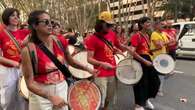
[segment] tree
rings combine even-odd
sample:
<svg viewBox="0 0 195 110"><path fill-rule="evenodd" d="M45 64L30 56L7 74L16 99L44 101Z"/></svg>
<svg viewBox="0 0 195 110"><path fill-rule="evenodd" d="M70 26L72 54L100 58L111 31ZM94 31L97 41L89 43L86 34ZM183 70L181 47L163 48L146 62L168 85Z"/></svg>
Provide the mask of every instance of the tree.
<svg viewBox="0 0 195 110"><path fill-rule="evenodd" d="M155 17L159 17L156 15L154 15L159 13L157 12L161 10L161 6L164 4L165 0L145 0L147 1L147 5L148 9L147 7L147 13L148 17L150 17L152 21L153 21Z"/></svg>
<svg viewBox="0 0 195 110"><path fill-rule="evenodd" d="M98 12L98 8L100 11L108 9L107 8L107 4L106 6L105 2L100 1L100 7L98 7L98 1L96 0L0 0L1 12L7 7L13 7L19 9L21 13L21 17L23 22L26 21L28 16L31 11L41 9L45 10L50 13L51 18L60 22L64 28L69 27L74 29L80 32L80 33L84 33L84 32L89 30L93 28L96 18L99 13Z"/></svg>
<svg viewBox="0 0 195 110"><path fill-rule="evenodd" d="M164 16L173 18L174 16L174 21L177 22L177 19L180 18L187 19L185 18L190 18L190 21L192 21L195 15L195 0L168 0L163 6L162 8L166 11L166 15Z"/></svg>

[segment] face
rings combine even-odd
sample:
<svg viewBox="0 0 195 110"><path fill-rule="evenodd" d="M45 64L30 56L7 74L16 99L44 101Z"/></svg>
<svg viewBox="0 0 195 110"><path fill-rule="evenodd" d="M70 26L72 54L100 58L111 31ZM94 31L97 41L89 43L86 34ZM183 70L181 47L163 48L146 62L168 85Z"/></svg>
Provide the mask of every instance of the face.
<svg viewBox="0 0 195 110"><path fill-rule="evenodd" d="M39 19L36 26L35 25L35 30L40 33L47 35L50 35L52 32L52 26L51 22L50 17L48 14L44 13L40 15L39 18Z"/></svg>
<svg viewBox="0 0 195 110"><path fill-rule="evenodd" d="M160 22L155 24L154 25L154 29L161 30L162 28L162 26Z"/></svg>
<svg viewBox="0 0 195 110"><path fill-rule="evenodd" d="M18 26L19 22L19 16L16 11L12 14L11 15L9 18L9 24L11 25Z"/></svg>
<svg viewBox="0 0 195 110"><path fill-rule="evenodd" d="M109 30L108 25L107 23L103 23L102 28L102 32L105 34L107 34Z"/></svg>
<svg viewBox="0 0 195 110"><path fill-rule="evenodd" d="M134 31L138 31L139 30L137 22L135 25L134 23L133 29Z"/></svg>
<svg viewBox="0 0 195 110"><path fill-rule="evenodd" d="M116 30L119 34L122 30L120 26L117 26Z"/></svg>
<svg viewBox="0 0 195 110"><path fill-rule="evenodd" d="M54 26L56 27L53 27L53 30L54 34L60 34L61 30L62 29L58 26Z"/></svg>
<svg viewBox="0 0 195 110"><path fill-rule="evenodd" d="M147 30L151 29L151 24L150 20L148 20L145 22L144 23L143 25L142 23L143 29Z"/></svg>

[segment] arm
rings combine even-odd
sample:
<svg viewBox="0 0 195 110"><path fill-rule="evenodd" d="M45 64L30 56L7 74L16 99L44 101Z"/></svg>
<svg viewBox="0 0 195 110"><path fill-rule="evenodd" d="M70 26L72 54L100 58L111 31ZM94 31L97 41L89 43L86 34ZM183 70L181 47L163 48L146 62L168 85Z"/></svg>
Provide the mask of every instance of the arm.
<svg viewBox="0 0 195 110"><path fill-rule="evenodd" d="M35 82L33 78L34 78L33 73L32 64L31 62L29 53L27 48L25 47L22 51L21 56L22 54L22 69L26 82L28 89L34 93L44 98L48 99L50 94L46 91L45 91L38 85L39 84Z"/></svg>
<svg viewBox="0 0 195 110"><path fill-rule="evenodd" d="M88 51L87 58L88 62L93 65L97 66L102 67L105 69L110 70L110 69L114 69L115 67L110 64L106 62L99 61L93 58L94 54L94 52L92 51Z"/></svg>
<svg viewBox="0 0 195 110"><path fill-rule="evenodd" d="M34 81L34 79L32 65L30 58L30 56L27 48L25 47L22 51L21 56L22 54L22 69L25 79L28 89L35 94L47 99L51 101L54 106L55 107L60 108L67 104L61 97L53 95L54 94L49 93L49 91L46 91L42 89L36 81Z"/></svg>
<svg viewBox="0 0 195 110"><path fill-rule="evenodd" d="M132 45L130 47L131 50L130 53L134 58L143 63L147 65L148 66L152 66L152 63L150 61L146 60L142 57L136 52L137 48L140 44L141 43L140 40L140 36L135 34L136 35L132 36L131 41Z"/></svg>
<svg viewBox="0 0 195 110"><path fill-rule="evenodd" d="M17 62L6 58L2 56L2 52L0 48L0 63L11 65L14 67L15 67L19 68L20 64Z"/></svg>
<svg viewBox="0 0 195 110"><path fill-rule="evenodd" d="M131 46L131 49L132 53L131 53L134 57L135 58L141 62L147 65L148 66L152 66L152 62L149 61L140 56L135 50L136 50L136 47Z"/></svg>
<svg viewBox="0 0 195 110"><path fill-rule="evenodd" d="M95 72L93 69L89 68L86 66L82 64L76 60L73 59L68 50L68 48L66 48L65 51L65 56L68 62L71 66L76 68L79 69L86 71L87 71L92 74L96 73Z"/></svg>
<svg viewBox="0 0 195 110"><path fill-rule="evenodd" d="M151 49L151 53L152 52L159 50L163 48L163 44L164 45L166 44L162 42L164 41L156 40L152 40L152 41L156 47L155 49Z"/></svg>

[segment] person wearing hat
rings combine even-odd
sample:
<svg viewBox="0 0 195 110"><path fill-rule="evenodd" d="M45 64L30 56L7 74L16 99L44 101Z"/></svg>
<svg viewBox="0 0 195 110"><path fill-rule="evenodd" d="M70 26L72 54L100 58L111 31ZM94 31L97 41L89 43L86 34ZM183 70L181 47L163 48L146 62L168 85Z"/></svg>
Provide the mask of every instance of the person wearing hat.
<svg viewBox="0 0 195 110"><path fill-rule="evenodd" d="M99 17L96 22L95 29L95 33L87 38L87 40L85 40L85 46L87 50L88 54L88 62L92 64L96 70L97 69L100 72L96 78L95 77L95 82L98 86L99 87L102 94L101 109L102 110L107 110L108 108L109 102L111 102L113 97L115 96L116 86L116 80L115 76L116 68L116 62L114 56L115 52L120 50L118 48L128 49L127 47L121 46L121 45L118 41L115 32L112 31L111 27L114 23L111 12L105 11L101 13L100 13Z"/></svg>

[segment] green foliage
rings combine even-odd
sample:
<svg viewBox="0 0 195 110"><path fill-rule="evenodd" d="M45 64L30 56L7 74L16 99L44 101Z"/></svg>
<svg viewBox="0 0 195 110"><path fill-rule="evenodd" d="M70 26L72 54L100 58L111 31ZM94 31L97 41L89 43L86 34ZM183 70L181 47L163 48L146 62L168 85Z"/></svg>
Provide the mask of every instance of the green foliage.
<svg viewBox="0 0 195 110"><path fill-rule="evenodd" d="M41 9L48 11L52 19L59 21L62 25L62 27L67 28L72 28L80 32L80 33L84 33L85 31L90 30L94 26L96 18L99 12L99 10L104 10L106 9L106 5L102 2L100 4L100 8L97 1L98 0L0 0L0 15L6 7L13 7L19 9L21 13L21 19L24 23L26 21L28 16L31 11Z"/></svg>
<svg viewBox="0 0 195 110"><path fill-rule="evenodd" d="M168 14L164 16L169 16L173 17L174 16L180 18L190 18L190 20L193 20L193 17L195 17L195 0L167 0L169 1L165 4L164 4L162 8L166 10L166 14Z"/></svg>

